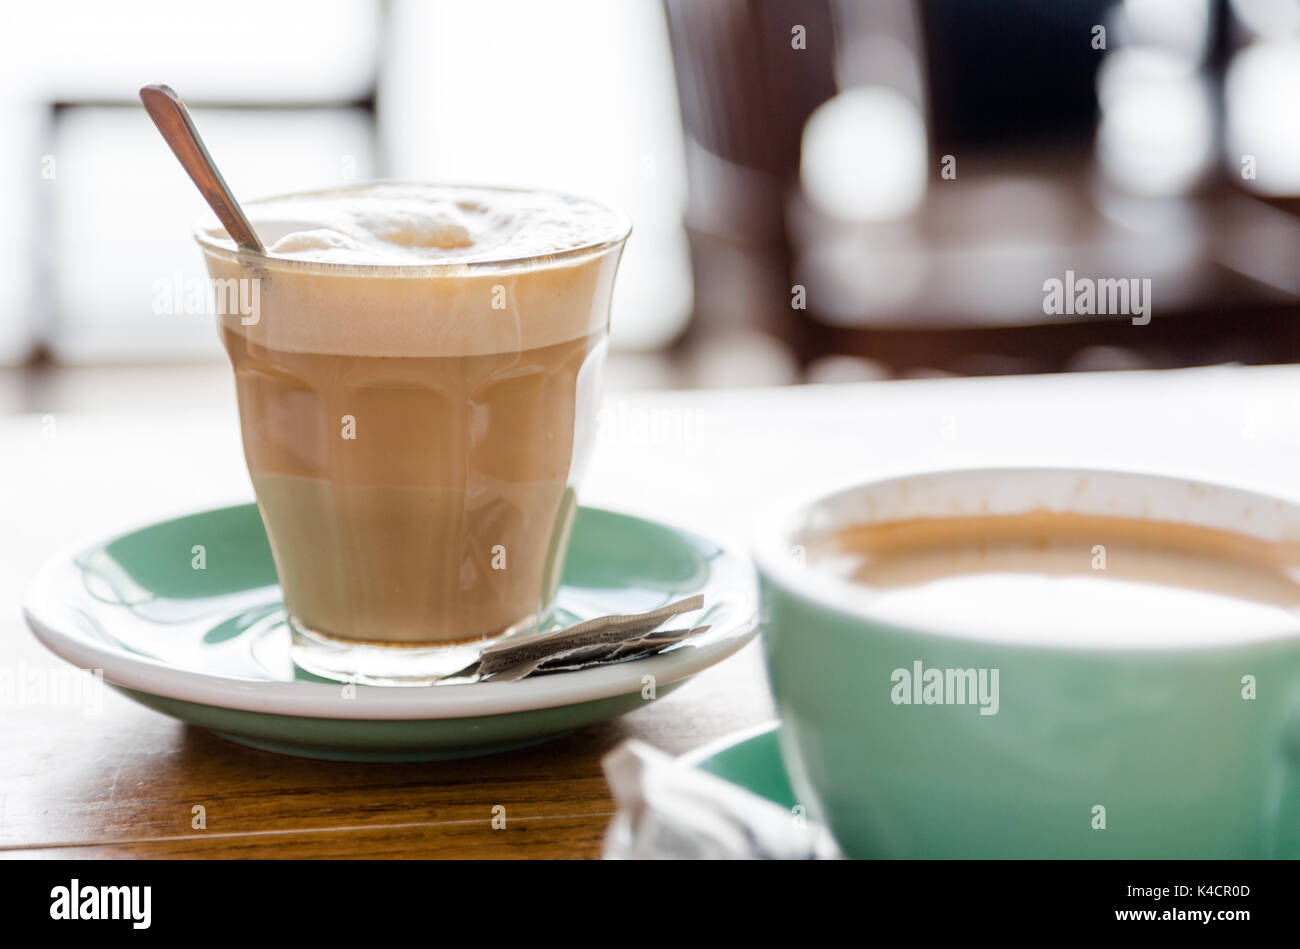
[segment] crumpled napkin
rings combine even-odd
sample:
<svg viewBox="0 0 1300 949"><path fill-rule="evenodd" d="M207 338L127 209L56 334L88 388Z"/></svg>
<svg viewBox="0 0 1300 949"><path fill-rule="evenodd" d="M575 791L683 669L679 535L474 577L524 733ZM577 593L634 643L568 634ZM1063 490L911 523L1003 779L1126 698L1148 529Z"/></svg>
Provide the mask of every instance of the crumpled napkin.
<svg viewBox="0 0 1300 949"><path fill-rule="evenodd" d="M825 827L713 775L686 764L642 742L629 739L604 757L602 765L619 810L605 838L604 859L837 859L843 856Z"/></svg>

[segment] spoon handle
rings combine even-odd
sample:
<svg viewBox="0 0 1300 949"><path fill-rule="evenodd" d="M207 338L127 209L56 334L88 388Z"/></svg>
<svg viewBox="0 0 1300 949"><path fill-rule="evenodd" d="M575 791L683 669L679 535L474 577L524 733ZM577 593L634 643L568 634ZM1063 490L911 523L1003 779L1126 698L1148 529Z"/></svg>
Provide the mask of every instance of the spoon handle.
<svg viewBox="0 0 1300 949"><path fill-rule="evenodd" d="M171 149L238 246L261 254L265 253L264 247L225 182L203 143L186 107L180 97L167 85L147 85L138 93L146 110Z"/></svg>

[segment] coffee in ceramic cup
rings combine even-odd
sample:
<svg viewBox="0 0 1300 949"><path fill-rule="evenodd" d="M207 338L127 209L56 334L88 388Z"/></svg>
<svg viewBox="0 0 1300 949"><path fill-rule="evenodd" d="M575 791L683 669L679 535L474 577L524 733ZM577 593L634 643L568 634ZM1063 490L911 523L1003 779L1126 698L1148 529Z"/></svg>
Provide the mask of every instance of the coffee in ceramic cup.
<svg viewBox="0 0 1300 949"><path fill-rule="evenodd" d="M1175 477L1084 469L1009 468L930 472L857 485L781 515L763 531L756 549L761 580L767 669L779 716L782 756L797 795L851 856L963 858L1223 858L1300 856L1300 506L1279 498Z"/></svg>

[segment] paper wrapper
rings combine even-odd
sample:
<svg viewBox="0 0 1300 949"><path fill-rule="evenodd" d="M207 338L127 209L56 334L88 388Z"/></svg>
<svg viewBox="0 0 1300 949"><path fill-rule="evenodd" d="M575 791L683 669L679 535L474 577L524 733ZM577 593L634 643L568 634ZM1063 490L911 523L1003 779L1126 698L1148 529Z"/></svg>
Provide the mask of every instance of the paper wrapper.
<svg viewBox="0 0 1300 949"><path fill-rule="evenodd" d="M603 758L603 768L619 809L605 840L604 859L837 859L842 855L824 827L733 784L685 764L641 742L633 740L624 743Z"/></svg>
<svg viewBox="0 0 1300 949"><path fill-rule="evenodd" d="M675 616L703 608L703 596L697 595L645 613L598 617L567 628L510 638L483 648L473 663L456 673L455 677L476 676L481 680L513 681L535 674L576 670L590 666L639 658L661 652L691 636L705 632L709 626L698 626L661 631L656 628Z"/></svg>

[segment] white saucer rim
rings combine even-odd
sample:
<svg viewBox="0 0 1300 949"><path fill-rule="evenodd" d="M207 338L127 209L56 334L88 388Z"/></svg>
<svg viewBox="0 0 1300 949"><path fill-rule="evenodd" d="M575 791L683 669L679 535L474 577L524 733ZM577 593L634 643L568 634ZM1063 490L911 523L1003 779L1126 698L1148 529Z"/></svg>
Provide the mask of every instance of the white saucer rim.
<svg viewBox="0 0 1300 949"><path fill-rule="evenodd" d="M706 642L642 659L510 682L422 687L355 686L354 698L344 698L344 685L336 683L243 679L176 668L165 662L114 650L79 633L61 630L41 616L40 605L50 588L52 575L90 545L113 540L118 534L64 547L43 564L29 586L22 610L29 627L45 648L81 669L102 670L104 682L148 695L228 710L317 719L417 721L480 717L560 708L643 691L646 675L663 686L689 678L728 657L750 642L758 632L758 584L753 562L739 549L662 519L603 507L583 506L619 516L647 520L689 536L708 540L745 568L747 582L739 608L739 618L721 627L714 625ZM222 505L188 511L191 516L228 507ZM166 521L167 517L136 525L135 529Z"/></svg>

